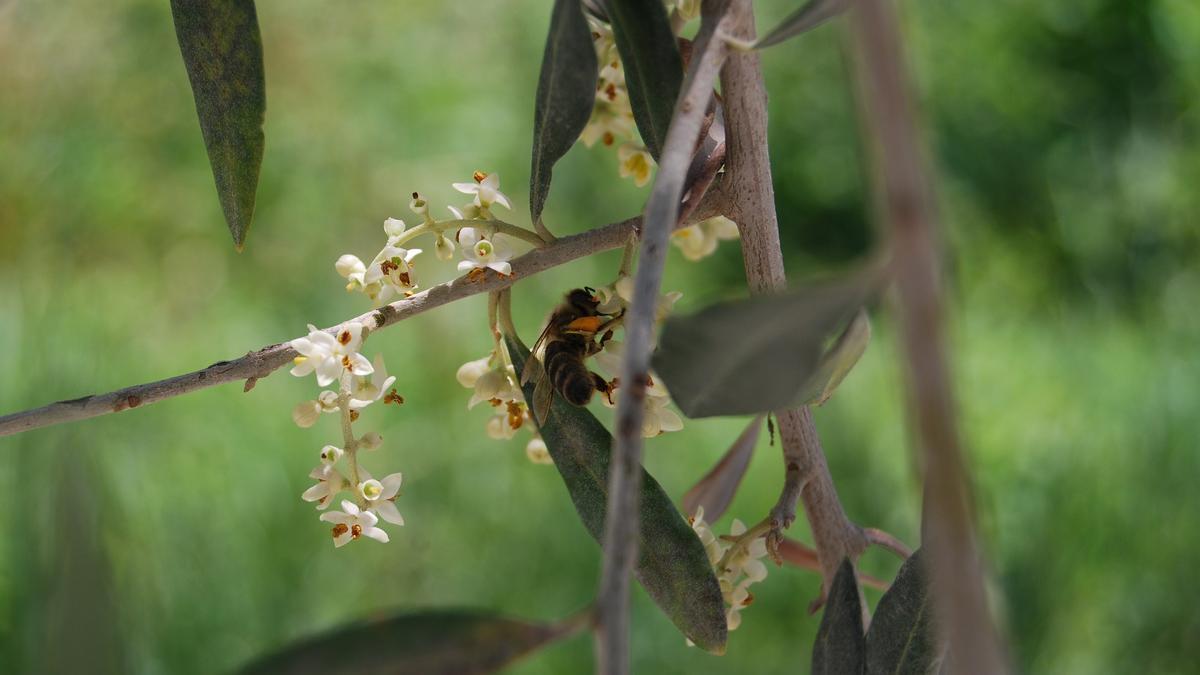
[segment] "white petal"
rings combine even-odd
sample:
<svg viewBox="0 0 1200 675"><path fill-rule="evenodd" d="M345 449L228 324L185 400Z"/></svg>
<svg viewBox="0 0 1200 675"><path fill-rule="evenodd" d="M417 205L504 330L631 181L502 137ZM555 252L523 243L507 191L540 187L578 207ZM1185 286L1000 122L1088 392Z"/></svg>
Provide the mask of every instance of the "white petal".
<svg viewBox="0 0 1200 675"><path fill-rule="evenodd" d="M767 574L767 568L761 560L750 560L743 564L743 571L746 575L748 579L754 582L759 582L766 578Z"/></svg>
<svg viewBox="0 0 1200 675"><path fill-rule="evenodd" d="M389 500L384 500L374 504L374 509L379 515L382 518L388 522L402 526L405 524L402 516L393 502Z"/></svg>
<svg viewBox="0 0 1200 675"><path fill-rule="evenodd" d="M507 262L492 262L485 265L500 274L506 276L511 276L511 265Z"/></svg>
<svg viewBox="0 0 1200 675"><path fill-rule="evenodd" d="M384 230L389 238L401 235L405 231L406 226L403 220L392 218L387 218L384 223Z"/></svg>
<svg viewBox="0 0 1200 675"><path fill-rule="evenodd" d="M314 368L314 362L312 358L307 358L292 368L290 372L293 376L301 377L305 376L312 372Z"/></svg>
<svg viewBox="0 0 1200 675"><path fill-rule="evenodd" d="M362 510L357 515L358 523L365 528L374 527L378 522L378 518L374 513L369 510Z"/></svg>
<svg viewBox="0 0 1200 675"><path fill-rule="evenodd" d="M477 263L469 260L463 260L458 263L457 268L459 272L466 272L472 269L480 267Z"/></svg>
<svg viewBox="0 0 1200 675"><path fill-rule="evenodd" d="M301 495L303 500L309 502L319 501L320 500L328 495L328 485L323 482L320 482L310 487Z"/></svg>
<svg viewBox="0 0 1200 675"><path fill-rule="evenodd" d="M341 503L343 508L343 511L350 516L358 516L360 512L359 508L356 504L352 502L344 499Z"/></svg>
<svg viewBox="0 0 1200 675"><path fill-rule="evenodd" d="M383 487L383 491L380 496L382 500L386 500L390 499L396 495L402 483L402 473L397 472L389 475L382 479L381 483Z"/></svg>
<svg viewBox="0 0 1200 675"><path fill-rule="evenodd" d="M362 535L373 539L382 543L386 543L390 541L388 534L383 530L374 526L370 527L364 527L362 531Z"/></svg>
<svg viewBox="0 0 1200 675"><path fill-rule="evenodd" d="M666 432L680 431L683 427L683 420L673 411L666 408L662 408L657 411L658 418L661 426L661 431Z"/></svg>
<svg viewBox="0 0 1200 675"><path fill-rule="evenodd" d="M452 183L452 187L459 192L466 194L476 194L479 190L479 185L475 183Z"/></svg>
<svg viewBox="0 0 1200 675"><path fill-rule="evenodd" d="M360 376L364 376L369 375L374 372L372 364L361 354L356 353L349 356L350 364L350 369L353 374Z"/></svg>
<svg viewBox="0 0 1200 675"><path fill-rule="evenodd" d="M498 173L490 173L480 182L483 187L489 188L494 190L498 190L499 184L499 178Z"/></svg>
<svg viewBox="0 0 1200 675"><path fill-rule="evenodd" d="M343 546L353 540L353 536L349 528L347 531L338 536L334 537L334 541L335 547L339 548Z"/></svg>
<svg viewBox="0 0 1200 675"><path fill-rule="evenodd" d="M345 513L337 511L333 511L321 514L319 518L321 521L336 524L344 524L348 526L354 523L354 517ZM343 502L344 506L347 502Z"/></svg>
<svg viewBox="0 0 1200 675"><path fill-rule="evenodd" d="M501 205L507 209L512 209L511 205L506 195L502 192L496 191L494 198L494 203Z"/></svg>
<svg viewBox="0 0 1200 675"><path fill-rule="evenodd" d="M304 338L297 338L290 341L290 346L300 354L306 356L311 355L315 349L315 345L306 337Z"/></svg>
<svg viewBox="0 0 1200 675"><path fill-rule="evenodd" d="M332 358L328 358L321 361L316 367L317 375L318 385L323 387L328 385L335 381L340 375L343 369L341 364L336 360Z"/></svg>
<svg viewBox="0 0 1200 675"><path fill-rule="evenodd" d="M463 220L465 219L463 214L460 210L455 207L451 206L447 206L448 210L450 210L457 220Z"/></svg>

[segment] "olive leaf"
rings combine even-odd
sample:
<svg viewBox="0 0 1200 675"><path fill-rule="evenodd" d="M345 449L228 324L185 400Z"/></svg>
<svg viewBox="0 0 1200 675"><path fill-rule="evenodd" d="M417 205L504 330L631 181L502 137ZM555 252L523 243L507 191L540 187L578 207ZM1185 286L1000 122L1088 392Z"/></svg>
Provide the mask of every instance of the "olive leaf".
<svg viewBox="0 0 1200 675"><path fill-rule="evenodd" d="M705 650L723 654L727 637L724 600L702 543L655 479L643 470L639 510L639 544L635 575L650 597L686 637ZM607 499L607 483L613 440L611 435L587 409L571 405L555 392L549 415L540 432L585 527L598 542L602 541ZM506 344L516 372L522 372L529 351L514 336L506 336ZM523 387L526 400L532 400L535 382L531 381Z"/></svg>
<svg viewBox="0 0 1200 675"><path fill-rule="evenodd" d="M265 85L261 39L253 0L170 0L178 41L192 88L200 125L224 215L236 247L241 251L254 214L256 192L264 148Z"/></svg>
<svg viewBox="0 0 1200 675"><path fill-rule="evenodd" d="M536 97L530 189L531 220L536 223L541 215L550 187L553 165L568 152L586 125L593 109L598 65L591 34L579 0L556 0L551 17Z"/></svg>
<svg viewBox="0 0 1200 675"><path fill-rule="evenodd" d="M318 675L385 673L393 675L480 675L497 672L521 657L577 630L579 623L569 621L558 624L535 623L507 617L481 610L447 609L423 611L353 624L295 643L245 666L241 672L247 675L261 674Z"/></svg>
<svg viewBox="0 0 1200 675"><path fill-rule="evenodd" d="M819 628L813 650L811 672L815 675L835 675L854 674L862 672L866 647L863 626L862 604L853 566L849 559L844 559L834 579Z"/></svg>
<svg viewBox="0 0 1200 675"><path fill-rule="evenodd" d="M903 564L890 588L880 600L867 636L866 651L866 673L910 674L933 672L942 654L934 634L932 602L924 557L920 548Z"/></svg>
<svg viewBox="0 0 1200 675"><path fill-rule="evenodd" d="M869 318L865 309L860 309L831 347L820 358L816 372L810 379L805 391L801 397L803 404L823 405L833 394L836 389L857 363L866 350L871 338L871 327Z"/></svg>
<svg viewBox="0 0 1200 675"><path fill-rule="evenodd" d="M748 467L762 429L764 416L760 415L755 417L713 468L684 495L683 502L685 514L695 514L698 508L703 507L706 521L714 522L722 516L732 501Z"/></svg>
<svg viewBox="0 0 1200 675"><path fill-rule="evenodd" d="M807 4L784 19L754 45L756 49L772 46L808 31L824 23L847 9L849 5L849 0L810 0Z"/></svg>
<svg viewBox="0 0 1200 675"><path fill-rule="evenodd" d="M869 275L858 275L835 282L780 294L717 303L689 316L667 319L652 364L681 410L690 417L748 414L782 409L803 403L813 387L811 379L819 373L824 342L862 306L874 285Z"/></svg>
<svg viewBox="0 0 1200 675"><path fill-rule="evenodd" d="M655 160L659 159L683 81L683 68L682 61L664 4L660 2L641 0L607 0L607 10L613 27L614 39L623 63L630 102L637 126L648 151Z"/></svg>

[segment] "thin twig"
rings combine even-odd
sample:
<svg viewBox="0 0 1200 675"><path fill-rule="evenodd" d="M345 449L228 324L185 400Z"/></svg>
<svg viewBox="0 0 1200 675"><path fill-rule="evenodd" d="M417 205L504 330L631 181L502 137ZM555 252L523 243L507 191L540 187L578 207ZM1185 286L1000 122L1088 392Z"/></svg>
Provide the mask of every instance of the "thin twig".
<svg viewBox="0 0 1200 675"><path fill-rule="evenodd" d="M90 395L0 417L0 437L44 427L132 409L228 382L261 379L292 361L298 355L286 341L264 347L239 358L215 363L203 369L153 382L126 387L107 393ZM481 277L460 277L350 319L362 322L371 330L382 328L424 312L479 293L495 291L559 265L598 252L623 246L638 230L641 221L639 217L604 225L580 234L563 237L544 247L532 250L512 261L513 276L506 277L490 272ZM723 213L722 193L714 190L693 216L698 221ZM325 330L335 333L336 326Z"/></svg>
<svg viewBox="0 0 1200 675"><path fill-rule="evenodd" d="M622 387L615 418L614 447L608 479L608 496L603 543L604 553L601 579L597 597L598 620L595 641L596 671L601 675L626 675L629 671L629 581L638 546L638 497L641 485L642 430L656 310L671 229L678 224L686 176L721 65L727 52L724 42L713 37L723 21L727 3L706 0L700 30L660 156L660 164L646 209L632 302L625 316L625 350L621 371Z"/></svg>
<svg viewBox="0 0 1200 675"><path fill-rule="evenodd" d="M968 471L960 444L941 323L940 263L937 241L937 217L931 182L923 157L898 24L892 4L884 0L860 0L852 13L851 32L863 124L872 154L877 208L889 227L903 347L906 352L909 409L914 414L926 495L924 514L928 527L924 544L930 549L936 614L941 635L949 641L949 672L992 674L1007 671L1003 646L989 615L980 556L974 530Z"/></svg>
<svg viewBox="0 0 1200 675"><path fill-rule="evenodd" d="M904 561L912 555L912 549L906 545L896 537L891 534L876 528L865 528L863 532L866 537L869 544L886 549L894 553Z"/></svg>
<svg viewBox="0 0 1200 675"><path fill-rule="evenodd" d="M720 76L725 104L728 173L723 189L729 196L740 234L748 284L753 294L779 292L787 287L780 243L768 151L766 95L758 52L731 54ZM798 499L803 499L823 573L822 592L816 603L818 607L827 593L843 557L856 560L868 544L862 530L847 517L837 495L809 409L803 408L776 412L785 466L785 485L772 514L776 527L770 543L779 544L782 530L793 523ZM738 39L753 40L755 32L750 0L735 0L741 19L733 33Z"/></svg>

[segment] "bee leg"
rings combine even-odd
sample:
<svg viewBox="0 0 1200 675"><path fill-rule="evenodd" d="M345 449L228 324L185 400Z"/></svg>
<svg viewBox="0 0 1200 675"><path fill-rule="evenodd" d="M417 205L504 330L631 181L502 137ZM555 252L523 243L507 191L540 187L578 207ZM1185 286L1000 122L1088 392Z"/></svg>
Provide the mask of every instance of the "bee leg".
<svg viewBox="0 0 1200 675"><path fill-rule="evenodd" d="M616 379L611 384L601 376L594 372L590 372L594 385L595 389L604 395L610 405L614 404L612 397L612 393L616 388Z"/></svg>

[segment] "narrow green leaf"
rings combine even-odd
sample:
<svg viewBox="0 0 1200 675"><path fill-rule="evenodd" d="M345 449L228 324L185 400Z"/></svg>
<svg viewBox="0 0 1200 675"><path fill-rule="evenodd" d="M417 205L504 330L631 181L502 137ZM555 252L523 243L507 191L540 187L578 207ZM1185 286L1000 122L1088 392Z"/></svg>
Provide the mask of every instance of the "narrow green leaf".
<svg viewBox="0 0 1200 675"><path fill-rule="evenodd" d="M810 0L806 5L787 17L777 26L755 43L755 48L760 49L774 45L806 32L820 25L844 11L849 5L849 0Z"/></svg>
<svg viewBox="0 0 1200 675"><path fill-rule="evenodd" d="M237 248L241 250L253 217L255 198L264 145L265 86L261 39L253 0L171 0L176 33L193 92L200 124L223 212Z"/></svg>
<svg viewBox="0 0 1200 675"><path fill-rule="evenodd" d="M242 671L245 675L263 674L316 675L387 673L393 675L480 675L497 672L521 657L573 632L577 626L568 623L553 625L518 620L479 610L431 610L354 624L314 637L305 639L247 665Z"/></svg>
<svg viewBox="0 0 1200 675"><path fill-rule="evenodd" d="M556 0L551 17L536 97L530 191L531 220L536 223L541 215L550 186L553 166L572 146L586 125L594 107L598 65L590 31L579 0Z"/></svg>
<svg viewBox="0 0 1200 675"><path fill-rule="evenodd" d="M657 160L660 156L683 80L682 61L664 4L646 0L609 0L606 6L611 19L615 41L624 66L626 81L635 121L648 151Z"/></svg>
<svg viewBox="0 0 1200 675"><path fill-rule="evenodd" d="M866 672L870 674L922 674L934 671L940 658L940 651L934 633L932 600L922 551L918 550L903 564L890 588L880 600L867 637L866 656Z"/></svg>
<svg viewBox="0 0 1200 675"><path fill-rule="evenodd" d="M643 470L639 515L639 557L635 567L635 576L652 599L685 636L702 648L713 653L723 653L727 637L723 598L702 544L655 479ZM586 529L598 542L602 540L607 498L607 482L613 438L606 428L585 408L573 406L555 392L550 413L540 432ZM516 372L522 372L529 351L511 336L506 336L506 342ZM531 381L524 388L526 399L532 400L535 383Z"/></svg>
<svg viewBox="0 0 1200 675"><path fill-rule="evenodd" d="M865 640L861 600L853 565L848 559L844 559L834 579L825 608L814 646L812 658L812 675L841 675L862 673L865 654Z"/></svg>
<svg viewBox="0 0 1200 675"><path fill-rule="evenodd" d="M818 369L824 343L864 303L873 285L868 276L856 276L831 284L770 296L761 296L715 304L690 316L669 318L665 325L652 363L680 408L689 418L767 412L801 404Z"/></svg>
<svg viewBox="0 0 1200 675"><path fill-rule="evenodd" d="M816 372L810 379L807 387L801 398L805 404L822 405L827 401L866 351L871 335L871 327L868 315L864 309L860 309L835 342L820 358Z"/></svg>
<svg viewBox="0 0 1200 675"><path fill-rule="evenodd" d="M722 516L733 499L750 462L763 426L763 415L754 418L713 468L684 495L683 502L685 514L694 515L702 506L706 522L714 522Z"/></svg>

